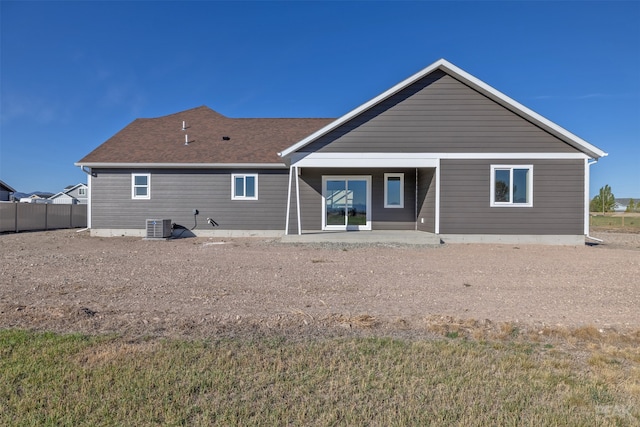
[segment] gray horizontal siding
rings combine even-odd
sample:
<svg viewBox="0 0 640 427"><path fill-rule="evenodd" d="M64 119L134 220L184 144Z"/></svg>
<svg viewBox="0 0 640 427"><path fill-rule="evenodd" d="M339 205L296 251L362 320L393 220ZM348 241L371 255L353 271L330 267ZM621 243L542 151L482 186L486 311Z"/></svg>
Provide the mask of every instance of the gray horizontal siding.
<svg viewBox="0 0 640 427"><path fill-rule="evenodd" d="M442 160L441 167L440 232L444 234L526 234L543 235L547 234L570 235L583 235L584 213L584 162L580 160L545 160L523 161L487 160ZM533 207L490 207L490 164L533 164Z"/></svg>
<svg viewBox="0 0 640 427"><path fill-rule="evenodd" d="M435 232L435 203L436 199L435 195L436 191L435 174L435 169L419 169L418 178L418 204L417 229L421 231L431 232Z"/></svg>
<svg viewBox="0 0 640 427"><path fill-rule="evenodd" d="M372 108L306 147L304 151L337 152L558 152L577 152L575 149L526 120L444 73L437 71Z"/></svg>
<svg viewBox="0 0 640 427"><path fill-rule="evenodd" d="M243 230L283 230L285 226L288 174L288 170L276 171L240 170L236 171L145 170L133 170L94 170L98 176L92 178L92 228L101 229L139 229L144 227L146 218L170 218L173 222L188 228L195 227L193 209L198 209L197 229L212 229L206 221L207 216L213 219L220 225L216 229ZM258 200L231 200L231 173L258 173ZM133 173L151 173L151 200L131 200L131 174Z"/></svg>

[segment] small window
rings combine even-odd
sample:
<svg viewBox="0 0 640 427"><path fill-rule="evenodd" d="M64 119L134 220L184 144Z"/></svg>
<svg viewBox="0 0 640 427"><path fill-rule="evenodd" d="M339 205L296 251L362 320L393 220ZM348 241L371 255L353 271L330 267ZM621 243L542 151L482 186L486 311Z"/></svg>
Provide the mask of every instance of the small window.
<svg viewBox="0 0 640 427"><path fill-rule="evenodd" d="M232 200L258 200L258 174L232 174Z"/></svg>
<svg viewBox="0 0 640 427"><path fill-rule="evenodd" d="M533 206L533 165L491 165L491 207L504 206L529 207Z"/></svg>
<svg viewBox="0 0 640 427"><path fill-rule="evenodd" d="M78 191L79 196L85 196L86 194L86 188L79 188Z"/></svg>
<svg viewBox="0 0 640 427"><path fill-rule="evenodd" d="M150 174L132 174L132 199L150 199Z"/></svg>
<svg viewBox="0 0 640 427"><path fill-rule="evenodd" d="M385 173L384 176L385 183L384 192L384 208L403 208L404 204L404 173Z"/></svg>

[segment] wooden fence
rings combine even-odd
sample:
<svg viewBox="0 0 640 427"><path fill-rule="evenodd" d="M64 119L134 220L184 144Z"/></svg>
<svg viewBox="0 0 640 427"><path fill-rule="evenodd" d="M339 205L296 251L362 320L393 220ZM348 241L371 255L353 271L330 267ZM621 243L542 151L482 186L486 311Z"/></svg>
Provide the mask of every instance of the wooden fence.
<svg viewBox="0 0 640 427"><path fill-rule="evenodd" d="M87 226L87 205L81 204L71 204L67 205L61 204L44 204L0 202L0 232L12 232L45 230L69 228L83 228Z"/></svg>
<svg viewBox="0 0 640 427"><path fill-rule="evenodd" d="M591 213L590 218L590 226L599 227L622 228L640 228L640 214L636 213L616 213L603 215L600 213Z"/></svg>

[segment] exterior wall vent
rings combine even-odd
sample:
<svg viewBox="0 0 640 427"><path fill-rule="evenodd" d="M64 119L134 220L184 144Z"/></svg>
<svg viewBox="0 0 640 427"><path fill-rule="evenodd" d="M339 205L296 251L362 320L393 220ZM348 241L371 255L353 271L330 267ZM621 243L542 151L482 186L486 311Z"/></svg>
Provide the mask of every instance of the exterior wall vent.
<svg viewBox="0 0 640 427"><path fill-rule="evenodd" d="M146 219L146 239L163 239L170 238L172 234L171 219Z"/></svg>

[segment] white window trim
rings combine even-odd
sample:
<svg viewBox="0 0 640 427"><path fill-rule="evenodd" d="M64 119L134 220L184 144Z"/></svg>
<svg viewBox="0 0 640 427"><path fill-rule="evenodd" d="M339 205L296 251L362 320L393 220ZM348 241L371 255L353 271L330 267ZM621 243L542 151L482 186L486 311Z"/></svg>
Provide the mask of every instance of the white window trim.
<svg viewBox="0 0 640 427"><path fill-rule="evenodd" d="M139 200L147 200L151 198L151 174L147 173L146 174L142 173L132 173L131 178L131 183L132 199ZM147 179L147 186L143 186L147 188L147 194L144 196L135 195L135 191L136 187L144 187L142 186L135 186L135 177L144 175Z"/></svg>
<svg viewBox="0 0 640 427"><path fill-rule="evenodd" d="M240 174L231 174L231 200L258 200L258 174L244 174L238 173ZM245 185L245 189L244 193L246 194L246 177L254 177L255 183L255 195L251 197L241 196L236 196L236 178L242 177L244 185Z"/></svg>
<svg viewBox="0 0 640 427"><path fill-rule="evenodd" d="M86 189L84 188L79 188L78 191L79 196L85 196L86 194Z"/></svg>
<svg viewBox="0 0 640 427"><path fill-rule="evenodd" d="M404 208L404 173L384 173L384 208ZM397 178L400 178L400 205L392 205L388 203L388 178Z"/></svg>
<svg viewBox="0 0 640 427"><path fill-rule="evenodd" d="M491 165L490 190L490 207L533 207L533 165L528 165L511 164L507 165ZM513 184L510 185L510 202L495 202L495 171L501 169L508 169L510 172L510 183L513 183L513 169L529 169L529 178L527 184L528 203L517 203L513 202Z"/></svg>

